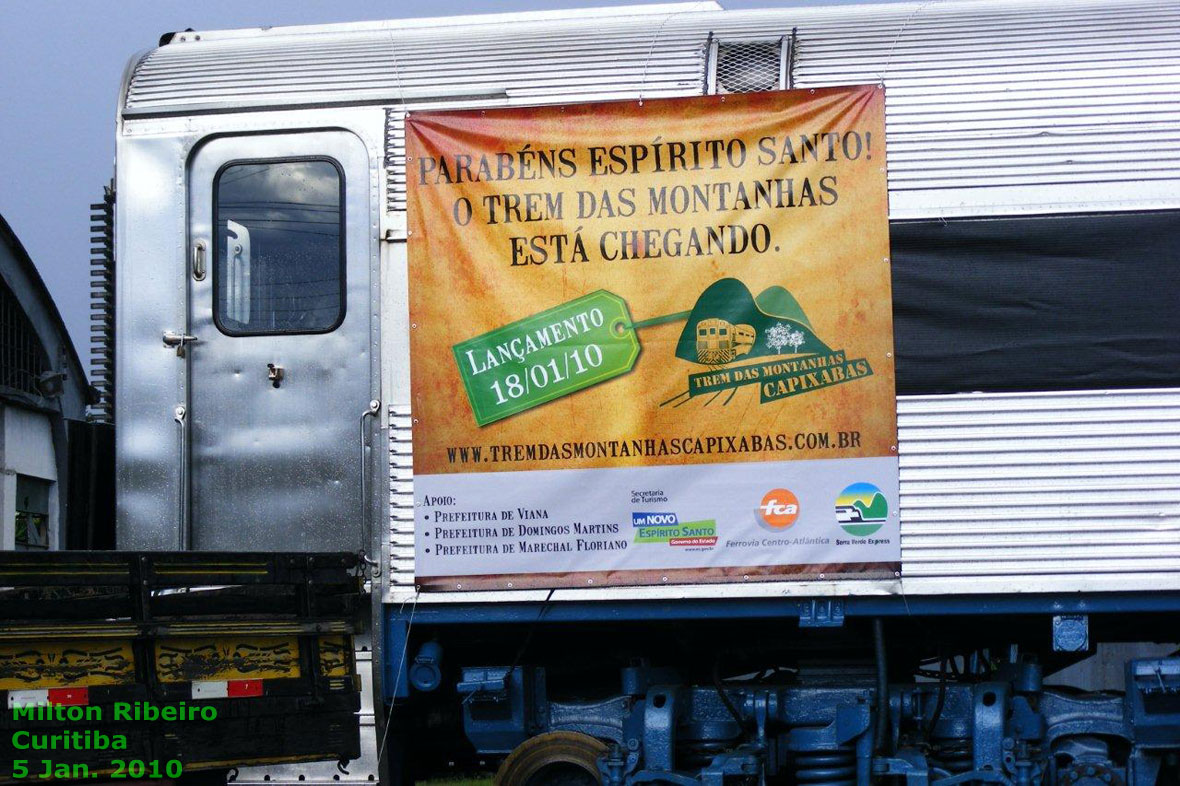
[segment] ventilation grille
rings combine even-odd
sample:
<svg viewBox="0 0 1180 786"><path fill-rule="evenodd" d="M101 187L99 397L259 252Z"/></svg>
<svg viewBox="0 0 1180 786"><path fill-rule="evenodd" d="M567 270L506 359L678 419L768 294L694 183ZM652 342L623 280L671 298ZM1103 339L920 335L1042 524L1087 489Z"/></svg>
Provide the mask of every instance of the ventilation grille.
<svg viewBox="0 0 1180 786"><path fill-rule="evenodd" d="M114 282L115 276L114 253L114 215L115 195L113 182L104 188L103 201L91 205L91 348L90 374L91 384L99 391L99 401L88 410L90 419L100 422L112 423L114 418L115 379L114 374Z"/></svg>
<svg viewBox="0 0 1180 786"><path fill-rule="evenodd" d="M394 406L388 408L388 428L390 452L389 478L390 504L390 588L412 587L414 579L414 549L415 515L413 487L412 450L412 420L409 406Z"/></svg>
<svg viewBox="0 0 1180 786"><path fill-rule="evenodd" d="M789 44L786 38L771 40L743 41L713 41L710 52L709 93L720 94L748 93L784 89L789 86Z"/></svg>
<svg viewBox="0 0 1180 786"><path fill-rule="evenodd" d="M388 212L401 212L406 210L405 149L404 123L405 113L400 110L387 109L385 124L385 157L384 164L386 171L386 208Z"/></svg>

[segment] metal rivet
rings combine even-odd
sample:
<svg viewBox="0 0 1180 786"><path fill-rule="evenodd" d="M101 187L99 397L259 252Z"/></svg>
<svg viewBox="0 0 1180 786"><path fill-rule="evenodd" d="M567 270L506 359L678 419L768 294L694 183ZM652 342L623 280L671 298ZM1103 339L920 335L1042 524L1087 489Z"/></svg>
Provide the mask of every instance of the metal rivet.
<svg viewBox="0 0 1180 786"><path fill-rule="evenodd" d="M508 582L507 585L508 588L513 588L514 586L512 582Z"/></svg>
<svg viewBox="0 0 1180 786"><path fill-rule="evenodd" d="M886 355L887 358L891 358L893 357L893 353L891 352L887 352Z"/></svg>
<svg viewBox="0 0 1180 786"><path fill-rule="evenodd" d="M418 326L417 323L412 323L411 326L412 329L417 329Z"/></svg>
<svg viewBox="0 0 1180 786"><path fill-rule="evenodd" d="M594 579L588 579L587 582L587 584L591 585L594 583L593 580Z"/></svg>
<svg viewBox="0 0 1180 786"><path fill-rule="evenodd" d="M883 260L885 263L889 263L890 262L890 258L888 257L883 258Z"/></svg>
<svg viewBox="0 0 1180 786"><path fill-rule="evenodd" d="M897 446L894 445L890 447L892 453L897 451Z"/></svg>
<svg viewBox="0 0 1180 786"><path fill-rule="evenodd" d="M825 579L826 577L827 576L823 573L820 573L819 576L820 579Z"/></svg>
<svg viewBox="0 0 1180 786"><path fill-rule="evenodd" d="M667 576L663 576L661 580L664 582L665 582L669 579L668 578Z"/></svg>
<svg viewBox="0 0 1180 786"><path fill-rule="evenodd" d="M463 584L458 584L456 585L457 589L462 589Z"/></svg>

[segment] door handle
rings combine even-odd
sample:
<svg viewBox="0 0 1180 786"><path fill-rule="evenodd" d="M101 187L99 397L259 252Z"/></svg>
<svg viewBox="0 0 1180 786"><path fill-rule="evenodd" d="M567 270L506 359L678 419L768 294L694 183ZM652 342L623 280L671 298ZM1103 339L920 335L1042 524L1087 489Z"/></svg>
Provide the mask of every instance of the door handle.
<svg viewBox="0 0 1180 786"><path fill-rule="evenodd" d="M183 333L178 333L171 331L164 331L162 338L164 346L176 349L177 357L185 357L185 345L197 342L199 339L195 336Z"/></svg>
<svg viewBox="0 0 1180 786"><path fill-rule="evenodd" d="M192 264L192 274L195 281L203 281L206 276L206 245L204 239L196 242L193 249Z"/></svg>
<svg viewBox="0 0 1180 786"><path fill-rule="evenodd" d="M367 552L372 546L373 533L369 513L368 483L369 479L368 439L367 419L372 418L376 421L381 411L381 401L374 399L369 402L367 409L361 415L359 420L360 424L361 494L361 555L363 560L373 568L372 577L377 578L381 573L380 558L375 562L367 557Z"/></svg>

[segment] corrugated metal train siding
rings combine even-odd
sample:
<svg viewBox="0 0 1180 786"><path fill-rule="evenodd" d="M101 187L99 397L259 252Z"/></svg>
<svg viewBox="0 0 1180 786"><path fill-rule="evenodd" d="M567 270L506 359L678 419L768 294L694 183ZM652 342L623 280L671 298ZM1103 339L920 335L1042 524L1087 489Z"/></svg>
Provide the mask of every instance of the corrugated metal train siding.
<svg viewBox="0 0 1180 786"><path fill-rule="evenodd" d="M1180 204L1180 7L1157 0L1077 0L1048 4L999 0L950 0L943 2L739 12L682 13L510 24L456 23L442 28L286 34L278 30L252 37L205 35L201 42L176 43L153 51L137 68L126 101L126 114L226 105L249 106L357 101L416 103L434 96L496 94L490 103L532 103L701 93L705 80L707 39L773 38L799 29L794 82L799 87L886 81L891 204L893 217L1067 210L1152 208Z"/></svg>
<svg viewBox="0 0 1180 786"><path fill-rule="evenodd" d="M855 30L836 22L811 24L800 38L796 84L805 87L885 79L887 85L890 185L894 207L931 201L920 192L945 192L977 206L993 199L1005 213L1014 201L1100 204L1134 199L1132 189L1139 188L1146 204L1175 191L1180 174L1180 89L1180 9L1174 5L1053 4L1031 9L1008 3L976 8L972 14L939 13L937 7L913 14L901 34L888 39L889 26ZM971 193L991 188L986 196Z"/></svg>
<svg viewBox="0 0 1180 786"><path fill-rule="evenodd" d="M169 45L155 50L137 67L125 104L126 110L169 109L220 102L252 105L283 103L333 103L384 99L393 102L403 95L425 97L461 90L465 95L508 91L513 95L540 96L573 93L630 92L643 83L656 92L672 89L700 91L704 57L699 30L662 33L655 47L649 18L638 24L625 18L611 22L597 21L591 28L580 22L532 23L510 26L468 26L459 21L445 29L418 30L405 33L382 31L195 42Z"/></svg>
<svg viewBox="0 0 1180 786"><path fill-rule="evenodd" d="M903 574L908 577L1075 575L1180 571L1180 391L1174 390L910 397L899 399L899 433Z"/></svg>
<svg viewBox="0 0 1180 786"><path fill-rule="evenodd" d="M1011 577L1017 585L1029 577L1180 573L1180 390L1119 391L902 397L898 401L903 579L930 578ZM412 489L408 481L409 415L401 410L391 414L393 527L394 585L413 585ZM961 593L973 591L969 580L959 585ZM1094 589L1117 589L1115 584Z"/></svg>

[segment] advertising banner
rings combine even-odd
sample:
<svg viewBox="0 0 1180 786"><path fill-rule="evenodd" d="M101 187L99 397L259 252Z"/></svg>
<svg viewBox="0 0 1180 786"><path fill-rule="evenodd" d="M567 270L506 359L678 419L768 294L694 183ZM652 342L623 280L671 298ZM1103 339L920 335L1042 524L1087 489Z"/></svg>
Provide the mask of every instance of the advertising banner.
<svg viewBox="0 0 1180 786"><path fill-rule="evenodd" d="M897 452L883 89L876 85L738 95L409 114L406 119L412 416L414 424L415 574L424 590L459 590L897 576L900 561Z"/></svg>

